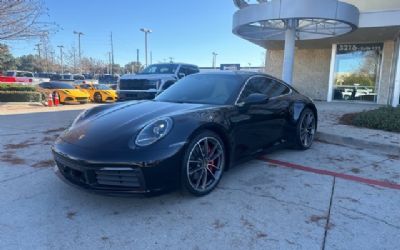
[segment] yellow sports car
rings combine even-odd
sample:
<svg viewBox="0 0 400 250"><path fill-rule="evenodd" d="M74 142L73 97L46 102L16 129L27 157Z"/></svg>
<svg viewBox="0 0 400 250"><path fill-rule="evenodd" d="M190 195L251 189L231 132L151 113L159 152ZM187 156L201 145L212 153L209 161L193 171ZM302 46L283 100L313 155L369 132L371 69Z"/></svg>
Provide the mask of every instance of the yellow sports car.
<svg viewBox="0 0 400 250"><path fill-rule="evenodd" d="M78 102L82 104L90 101L90 95L84 91L75 88L70 84L62 82L44 82L40 84L39 83L39 87L43 89L50 90L53 95L53 99L58 94L59 102L63 104L70 102Z"/></svg>
<svg viewBox="0 0 400 250"><path fill-rule="evenodd" d="M91 101L94 102L98 103L105 102L114 102L118 99L116 91L112 89L108 86L104 84L100 84L84 83L86 84L81 84L77 87L83 91L86 91L90 96Z"/></svg>

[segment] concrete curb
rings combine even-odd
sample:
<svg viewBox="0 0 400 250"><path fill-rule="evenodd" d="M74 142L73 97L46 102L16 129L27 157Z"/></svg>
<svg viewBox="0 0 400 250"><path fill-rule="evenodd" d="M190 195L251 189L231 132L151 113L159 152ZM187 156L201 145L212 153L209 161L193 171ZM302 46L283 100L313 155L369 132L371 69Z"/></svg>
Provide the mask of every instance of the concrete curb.
<svg viewBox="0 0 400 250"><path fill-rule="evenodd" d="M40 102L0 102L0 106L5 105L24 105L39 106L45 106Z"/></svg>
<svg viewBox="0 0 400 250"><path fill-rule="evenodd" d="M385 144L377 142L366 141L366 140L343 136L321 132L317 132L316 136L316 140L328 143L341 145L359 149L364 149L384 154L397 156L400 155L400 146Z"/></svg>

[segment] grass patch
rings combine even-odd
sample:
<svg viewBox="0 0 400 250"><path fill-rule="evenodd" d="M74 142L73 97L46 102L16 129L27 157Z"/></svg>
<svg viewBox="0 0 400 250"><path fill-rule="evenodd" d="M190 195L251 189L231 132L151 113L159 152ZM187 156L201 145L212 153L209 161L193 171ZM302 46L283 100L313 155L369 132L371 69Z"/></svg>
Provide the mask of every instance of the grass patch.
<svg viewBox="0 0 400 250"><path fill-rule="evenodd" d="M375 110L366 111L358 113L354 113L346 114L341 117L340 122L342 124L348 125L352 125L357 127L361 127L382 130L392 132L396 132L400 133L400 107L395 108L391 107L382 107Z"/></svg>

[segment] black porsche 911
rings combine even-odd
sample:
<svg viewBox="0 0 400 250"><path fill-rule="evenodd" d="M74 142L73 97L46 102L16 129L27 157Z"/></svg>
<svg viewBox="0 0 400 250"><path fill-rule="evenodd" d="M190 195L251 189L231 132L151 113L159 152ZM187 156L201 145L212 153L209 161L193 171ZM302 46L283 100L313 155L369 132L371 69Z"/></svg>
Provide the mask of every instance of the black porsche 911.
<svg viewBox="0 0 400 250"><path fill-rule="evenodd" d="M282 141L299 149L308 149L312 144L317 126L317 109L311 100L283 82L268 75L248 72L222 72L215 73L199 73L183 78L152 100L127 102L95 107L80 114L69 128L56 141L53 147L54 158L57 164L56 172L63 180L82 188L107 194L147 194L182 186L195 195L206 195L216 187L224 172L240 160L254 154L267 147Z"/></svg>

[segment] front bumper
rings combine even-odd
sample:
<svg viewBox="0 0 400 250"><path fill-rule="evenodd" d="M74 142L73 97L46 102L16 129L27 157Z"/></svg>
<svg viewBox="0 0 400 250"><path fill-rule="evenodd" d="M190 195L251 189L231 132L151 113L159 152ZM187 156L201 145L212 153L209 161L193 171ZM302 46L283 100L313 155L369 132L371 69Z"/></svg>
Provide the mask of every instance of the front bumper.
<svg viewBox="0 0 400 250"><path fill-rule="evenodd" d="M104 159L105 158L109 159L113 157L102 154L104 158L97 161L89 160L84 157L69 154L73 151L64 150L64 152L60 151L56 144L53 148L54 159L56 163L55 172L63 181L76 187L93 192L108 195L113 195L124 196L154 194L169 190L178 186L180 182L179 177L181 162L183 156L183 152L182 148L168 150L168 152L163 154L162 159L158 159L153 161L142 161L139 159L133 159L128 163L112 163L116 160L109 161ZM83 151L74 147L74 151L77 150Z"/></svg>
<svg viewBox="0 0 400 250"><path fill-rule="evenodd" d="M146 194L151 192L145 188L146 187L142 172L139 167L102 168L83 164L54 153L54 157L56 164L55 171L58 177L60 177L63 181L76 187L100 193L112 195L116 195L118 194L123 195Z"/></svg>

